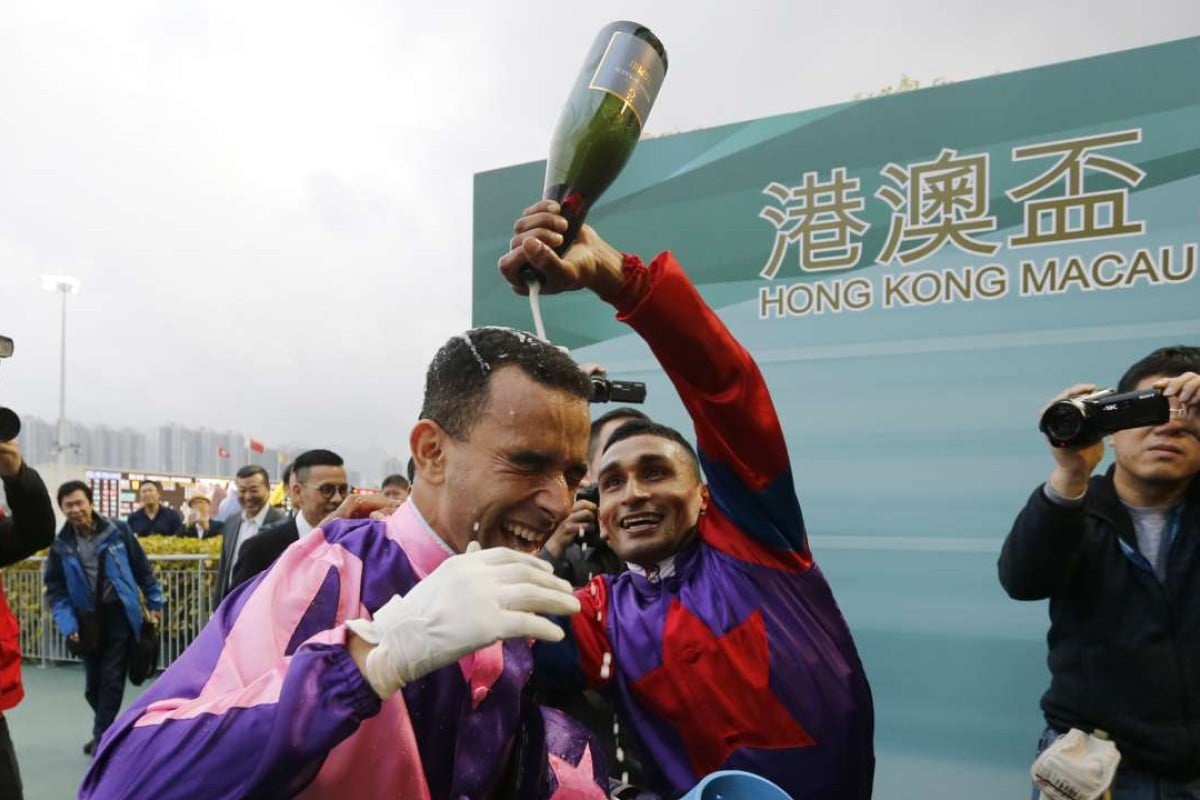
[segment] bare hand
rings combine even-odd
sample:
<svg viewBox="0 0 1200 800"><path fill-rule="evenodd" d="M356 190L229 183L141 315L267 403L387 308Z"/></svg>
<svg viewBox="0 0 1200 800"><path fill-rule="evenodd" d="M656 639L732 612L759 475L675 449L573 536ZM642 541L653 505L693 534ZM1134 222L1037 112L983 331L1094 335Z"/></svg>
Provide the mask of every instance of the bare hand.
<svg viewBox="0 0 1200 800"><path fill-rule="evenodd" d="M375 512L381 512L388 516L400 506L400 502L382 495L371 495L351 494L344 499L337 509L322 520L318 527L322 527L336 519L360 519L370 517L375 518Z"/></svg>
<svg viewBox="0 0 1200 800"><path fill-rule="evenodd" d="M79 643L79 633L74 633L67 637L67 640L73 643Z"/></svg>
<svg viewBox="0 0 1200 800"><path fill-rule="evenodd" d="M1091 475L1104 456L1104 444L1102 440L1078 447L1050 447L1056 462L1056 466L1051 475L1049 481L1051 488L1061 496L1071 498L1080 497L1086 490L1088 481ZM1096 391L1097 387L1093 384L1076 384L1055 396L1042 411L1057 402Z"/></svg>
<svg viewBox="0 0 1200 800"><path fill-rule="evenodd" d="M19 448L17 443L14 439L14 441L0 442L0 478L10 478L15 477L20 470L22 464L22 460Z"/></svg>
<svg viewBox="0 0 1200 800"><path fill-rule="evenodd" d="M1164 396L1170 398L1175 396L1182 407L1194 409L1200 405L1200 374L1192 372L1185 372L1178 376L1168 379L1160 379L1153 384L1154 388L1161 389Z"/></svg>
<svg viewBox="0 0 1200 800"><path fill-rule="evenodd" d="M594 529L597 525L597 505L587 500L577 500L574 504L571 511L559 524L543 546L549 555L556 559L562 559L568 546L578 538L584 531Z"/></svg>
<svg viewBox="0 0 1200 800"><path fill-rule="evenodd" d="M146 619L152 624L157 625L160 621L160 614L156 611L151 610L147 610L145 614Z"/></svg>
<svg viewBox="0 0 1200 800"><path fill-rule="evenodd" d="M526 209L514 225L514 235L510 241L510 251L499 260L498 269L518 294L528 294L528 288L521 273L523 267L532 267L541 278L541 294L551 294L588 288L603 297L611 297L619 291L622 280L622 255L599 237L590 226L584 225L569 250L560 258L553 250L562 244L568 221L559 214L560 206L552 201L544 200Z"/></svg>

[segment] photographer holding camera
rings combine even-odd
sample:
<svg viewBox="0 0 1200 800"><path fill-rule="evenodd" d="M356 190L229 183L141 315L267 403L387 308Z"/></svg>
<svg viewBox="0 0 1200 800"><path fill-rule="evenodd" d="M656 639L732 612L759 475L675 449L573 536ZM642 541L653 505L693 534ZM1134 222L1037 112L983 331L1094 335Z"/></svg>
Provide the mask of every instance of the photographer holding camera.
<svg viewBox="0 0 1200 800"><path fill-rule="evenodd" d="M1019 600L1050 599L1049 666L1053 680L1041 703L1047 724L1040 750L1072 729L1108 732L1122 759L1112 787L1114 799L1153 797L1200 798L1200 559L1200 370L1200 347L1178 346L1158 349L1130 367L1118 383L1118 393L1150 392L1150 396L1129 394L1137 408L1163 404L1157 424L1148 424L1121 402L1077 402L1097 387L1077 384L1056 397L1043 418L1043 430L1051 440L1055 466L1046 483L1036 489L1014 523L998 561L1000 581L1010 596ZM1045 423L1074 399L1082 424L1073 439L1056 435ZM1103 475L1091 475L1105 454L1100 434L1111 430L1115 464Z"/></svg>
<svg viewBox="0 0 1200 800"><path fill-rule="evenodd" d="M594 479L598 457L613 432L623 424L632 420L650 420L642 411L628 407L619 407L605 413L591 423L588 454L589 466L588 473L581 482L570 512L558 525L542 548L541 557L552 565L557 576L580 588L598 574L618 574L625 571L625 565L616 555L601 534L596 514L599 500L599 491Z"/></svg>
<svg viewBox="0 0 1200 800"><path fill-rule="evenodd" d="M22 560L50 545L54 538L55 518L49 494L39 474L24 463L16 441L0 441L0 478L3 482L4 497L11 512L6 514L0 506L0 568ZM21 682L21 658L18 623L7 603L2 584L0 584L0 798L21 798L22 790L15 752L3 713L20 702L24 694Z"/></svg>

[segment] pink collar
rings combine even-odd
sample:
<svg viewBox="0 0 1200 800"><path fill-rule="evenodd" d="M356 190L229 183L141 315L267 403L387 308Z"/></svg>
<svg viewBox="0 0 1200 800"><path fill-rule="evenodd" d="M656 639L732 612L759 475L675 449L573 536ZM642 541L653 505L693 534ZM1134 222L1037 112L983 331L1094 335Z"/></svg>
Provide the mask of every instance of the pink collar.
<svg viewBox="0 0 1200 800"><path fill-rule="evenodd" d="M402 546L419 578L423 579L445 560L455 554L454 550L434 531L410 499L399 507L386 521L388 536Z"/></svg>
<svg viewBox="0 0 1200 800"><path fill-rule="evenodd" d="M406 553L411 564L419 579L423 579L444 561L456 553L430 526L410 499L399 507L386 521L388 537L399 543ZM469 684L473 708L477 708L488 695L503 671L503 651L501 642L497 642L459 660L459 665L464 678Z"/></svg>

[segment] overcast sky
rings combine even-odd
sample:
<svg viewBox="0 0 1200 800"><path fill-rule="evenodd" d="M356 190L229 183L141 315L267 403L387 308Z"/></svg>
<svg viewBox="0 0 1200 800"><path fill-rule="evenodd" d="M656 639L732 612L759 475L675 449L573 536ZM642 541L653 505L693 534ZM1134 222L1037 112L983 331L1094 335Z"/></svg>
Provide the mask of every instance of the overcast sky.
<svg viewBox="0 0 1200 800"><path fill-rule="evenodd" d="M561 105L597 28L613 18L634 18L657 32L668 50L671 68L647 128L651 134L688 130L836 103L896 82L903 72L926 83L937 77L961 80L1200 34L1200 0L915 0L699 2L695 0L593 3L208 1L27 2L0 8L0 332L16 339L17 356L0 366L0 403L52 420L57 416L59 300L39 287L42 273L73 275L84 284L69 313L67 416L84 421L143 427L168 422L242 431L272 445L294 442L407 455L407 431L417 411L425 364L440 343L469 324L472 177L475 172L542 158Z"/></svg>

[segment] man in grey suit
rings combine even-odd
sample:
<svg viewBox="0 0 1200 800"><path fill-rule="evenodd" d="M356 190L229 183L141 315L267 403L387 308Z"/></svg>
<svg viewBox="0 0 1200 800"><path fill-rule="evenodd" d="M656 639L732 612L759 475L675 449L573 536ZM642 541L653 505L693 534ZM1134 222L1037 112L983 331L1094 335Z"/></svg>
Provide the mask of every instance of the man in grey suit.
<svg viewBox="0 0 1200 800"><path fill-rule="evenodd" d="M216 583L213 588L212 604L214 609L229 591L231 577L241 545L258 533L263 527L287 519L286 514L270 506L268 501L270 493L269 479L265 468L248 464L237 471L235 481L242 510L225 521L221 555Z"/></svg>

